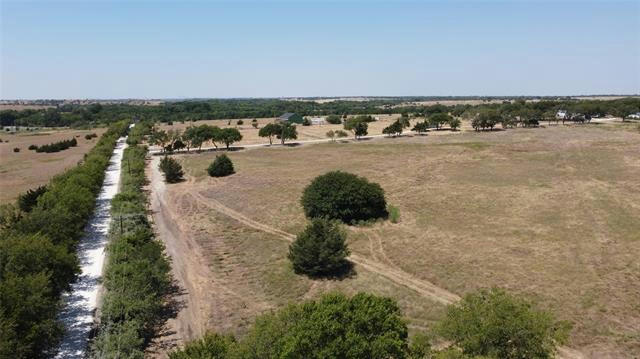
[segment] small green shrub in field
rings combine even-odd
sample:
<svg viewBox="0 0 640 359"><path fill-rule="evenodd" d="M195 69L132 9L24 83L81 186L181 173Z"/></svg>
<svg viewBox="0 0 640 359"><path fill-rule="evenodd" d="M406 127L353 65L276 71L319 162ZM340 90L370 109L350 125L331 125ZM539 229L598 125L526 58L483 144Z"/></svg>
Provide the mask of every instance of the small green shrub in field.
<svg viewBox="0 0 640 359"><path fill-rule="evenodd" d="M394 206L389 206L389 211L388 209L389 214L389 218L392 223L398 223L400 220L400 213L398 208Z"/></svg>
<svg viewBox="0 0 640 359"><path fill-rule="evenodd" d="M38 146L33 144L29 146L28 149L31 150L37 150L38 148Z"/></svg>
<svg viewBox="0 0 640 359"><path fill-rule="evenodd" d="M159 167L165 176L165 181L168 183L176 183L182 180L184 173L180 164L174 159L170 157L166 156L160 161Z"/></svg>
<svg viewBox="0 0 640 359"><path fill-rule="evenodd" d="M20 152L20 148L17 148L17 147L13 149L13 152L17 153Z"/></svg>
<svg viewBox="0 0 640 359"><path fill-rule="evenodd" d="M240 118L237 122L237 125L243 125L244 121L241 119Z"/></svg>
<svg viewBox="0 0 640 359"><path fill-rule="evenodd" d="M346 244L346 233L340 227L338 222L322 218L312 219L312 221L290 246L288 256L292 263L295 272L301 274L306 274L312 276L339 275L345 272L349 265L345 258L350 254Z"/></svg>
<svg viewBox="0 0 640 359"><path fill-rule="evenodd" d="M207 170L208 174L213 177L221 177L233 174L234 170L233 164L230 158L225 154L220 155L216 157L216 158L210 165Z"/></svg>

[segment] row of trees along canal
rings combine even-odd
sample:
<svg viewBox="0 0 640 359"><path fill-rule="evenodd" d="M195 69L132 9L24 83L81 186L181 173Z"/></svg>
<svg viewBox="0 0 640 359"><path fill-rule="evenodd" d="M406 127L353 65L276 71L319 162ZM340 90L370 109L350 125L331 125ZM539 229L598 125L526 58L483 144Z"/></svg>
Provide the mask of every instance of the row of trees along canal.
<svg viewBox="0 0 640 359"><path fill-rule="evenodd" d="M53 355L63 334L63 325L56 319L61 305L60 299L63 292L69 290L80 270L76 251L76 246L94 209L96 197L101 188L105 172L117 140L126 132L127 123L123 121L113 124L79 165L54 177L46 187L22 195L16 205L10 204L2 206L0 216L0 358L47 358Z"/></svg>

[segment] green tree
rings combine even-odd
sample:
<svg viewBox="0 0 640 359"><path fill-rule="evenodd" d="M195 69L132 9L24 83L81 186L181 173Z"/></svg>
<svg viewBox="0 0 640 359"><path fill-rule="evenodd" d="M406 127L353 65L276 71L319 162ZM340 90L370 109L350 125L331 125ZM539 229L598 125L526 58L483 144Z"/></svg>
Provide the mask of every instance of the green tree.
<svg viewBox="0 0 640 359"><path fill-rule="evenodd" d="M209 175L213 177L221 177L233 174L234 170L233 164L230 158L225 154L221 154L223 155L216 156L215 160L211 163L207 170Z"/></svg>
<svg viewBox="0 0 640 359"><path fill-rule="evenodd" d="M173 158L168 156L164 156L160 162L159 167L164 174L166 183L175 183L180 182L183 178L184 173L180 164Z"/></svg>
<svg viewBox="0 0 640 359"><path fill-rule="evenodd" d="M218 137L225 145L227 150L229 150L230 145L241 140L242 136L240 132L235 128L223 128L219 133L219 137Z"/></svg>
<svg viewBox="0 0 640 359"><path fill-rule="evenodd" d="M387 216L384 192L378 184L370 182L364 178L345 172L333 171L317 177L305 188L301 201L307 218L317 218L321 217L341 220L346 223L363 220L368 220Z"/></svg>
<svg viewBox="0 0 640 359"><path fill-rule="evenodd" d="M353 133L356 140L363 136L366 136L368 133L368 124L365 119L356 117L357 118L351 118L346 120L343 125L344 129Z"/></svg>
<svg viewBox="0 0 640 359"><path fill-rule="evenodd" d="M328 130L330 131L326 132L326 137L330 139L331 139L332 142L335 142L335 139L336 135L334 131L332 130Z"/></svg>
<svg viewBox="0 0 640 359"><path fill-rule="evenodd" d="M467 355L480 355L501 358L526 358L539 359L553 358L556 351L557 346L566 342L570 327L569 323L556 321L551 313L535 309L532 303L526 300L509 294L503 290L497 289L490 289L468 294L459 302L448 306L445 319L439 324L438 331L444 338L451 341Z"/></svg>
<svg viewBox="0 0 640 359"><path fill-rule="evenodd" d="M439 112L432 115L428 118L429 123L433 126L434 126L438 129L439 129L445 124L449 123L451 116L443 112Z"/></svg>
<svg viewBox="0 0 640 359"><path fill-rule="evenodd" d="M292 263L295 272L301 274L306 274L312 276L340 275L350 266L346 259L349 253L346 243L346 232L341 229L338 222L333 221L322 218L313 218L304 231L299 234L294 242L290 245L288 257Z"/></svg>
<svg viewBox="0 0 640 359"><path fill-rule="evenodd" d="M342 122L342 120L340 116L338 115L330 115L326 117L326 122L330 124L341 124Z"/></svg>
<svg viewBox="0 0 640 359"><path fill-rule="evenodd" d="M461 123L460 119L452 117L451 117L449 121L449 125L452 130L455 131L460 127Z"/></svg>
<svg viewBox="0 0 640 359"><path fill-rule="evenodd" d="M318 301L308 301L295 305L291 305L275 313L266 314L258 318L250 331L239 345L237 356L243 358L306 358L310 359L331 358L360 359L360 358L385 359L389 358L404 359L408 354L407 326L397 305L392 299L365 293L360 293L350 298L338 293L325 294Z"/></svg>
<svg viewBox="0 0 640 359"><path fill-rule="evenodd" d="M412 131L419 133L417 134L422 134L427 132L430 126L426 119L424 121L416 123L412 129Z"/></svg>
<svg viewBox="0 0 640 359"><path fill-rule="evenodd" d="M262 127L259 131L259 136L262 137L268 137L269 139L269 144L272 145L272 141L273 137L277 134L278 130L278 126L276 124L272 123L268 123L268 124Z"/></svg>
<svg viewBox="0 0 640 359"><path fill-rule="evenodd" d="M281 144L284 145L286 140L293 139L297 139L297 131L296 126L288 122L283 122L285 123L280 123L276 124L276 128L275 133L276 137L281 140Z"/></svg>
<svg viewBox="0 0 640 359"><path fill-rule="evenodd" d="M151 132L150 139L149 137L149 142L153 145L157 145L161 147L163 153L165 150L166 146L169 142L169 136L167 132L163 130L154 127Z"/></svg>

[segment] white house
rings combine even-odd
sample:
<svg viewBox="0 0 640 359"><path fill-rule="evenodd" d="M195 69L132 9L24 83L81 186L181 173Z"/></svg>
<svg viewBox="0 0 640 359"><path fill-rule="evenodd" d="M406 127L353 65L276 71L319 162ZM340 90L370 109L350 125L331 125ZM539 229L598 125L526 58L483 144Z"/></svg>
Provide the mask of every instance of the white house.
<svg viewBox="0 0 640 359"><path fill-rule="evenodd" d="M567 119L568 115L567 111L565 110L559 110L558 112L557 110L556 116L555 114L556 119L561 119L559 120L566 119Z"/></svg>
<svg viewBox="0 0 640 359"><path fill-rule="evenodd" d="M628 118L633 119L640 119L640 112L638 112L633 114L632 114L628 116Z"/></svg>

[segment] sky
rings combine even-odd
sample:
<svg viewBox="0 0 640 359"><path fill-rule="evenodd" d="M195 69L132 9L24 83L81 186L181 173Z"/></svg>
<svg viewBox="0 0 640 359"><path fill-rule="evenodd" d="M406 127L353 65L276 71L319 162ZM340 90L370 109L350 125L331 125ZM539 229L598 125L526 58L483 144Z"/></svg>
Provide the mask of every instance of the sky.
<svg viewBox="0 0 640 359"><path fill-rule="evenodd" d="M267 1L58 1L0 0L0 99L129 98L195 98L349 96L469 96L628 94L640 94L640 1L477 1Z"/></svg>

